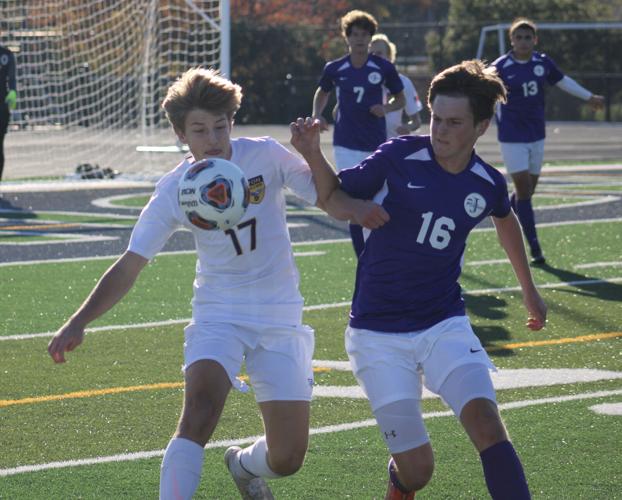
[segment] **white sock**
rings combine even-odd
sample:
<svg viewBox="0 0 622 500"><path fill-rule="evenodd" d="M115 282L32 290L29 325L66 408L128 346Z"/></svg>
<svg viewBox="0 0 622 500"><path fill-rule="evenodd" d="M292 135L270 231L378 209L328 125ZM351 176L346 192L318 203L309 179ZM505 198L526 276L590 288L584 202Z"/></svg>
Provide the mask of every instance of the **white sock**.
<svg viewBox="0 0 622 500"><path fill-rule="evenodd" d="M165 452L161 466L160 485L160 500L182 500L191 499L199 484L204 457L204 448L198 444L190 440L182 438L173 438L169 443Z"/></svg>
<svg viewBox="0 0 622 500"><path fill-rule="evenodd" d="M258 477L271 478L278 478L282 475L277 474L270 469L267 460L267 445L265 436L263 436L252 445L249 447L245 448L239 453L238 458L242 469L251 474Z"/></svg>

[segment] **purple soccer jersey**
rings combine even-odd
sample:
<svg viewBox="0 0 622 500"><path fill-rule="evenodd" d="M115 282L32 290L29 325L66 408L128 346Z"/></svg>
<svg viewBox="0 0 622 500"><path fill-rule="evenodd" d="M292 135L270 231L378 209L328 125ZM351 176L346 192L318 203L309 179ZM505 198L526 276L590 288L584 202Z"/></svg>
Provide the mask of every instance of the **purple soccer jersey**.
<svg viewBox="0 0 622 500"><path fill-rule="evenodd" d="M373 155L355 167L340 171L341 188L355 198L372 199L383 206L392 218L386 225L369 233L358 262L350 322L351 327L390 332L407 332L427 328L449 317L466 314L459 281L467 237L471 230L487 216L506 217L510 211L506 182L502 174L473 153L468 166L459 175L444 171L435 160L429 136L403 136L383 144Z"/></svg>
<svg viewBox="0 0 622 500"><path fill-rule="evenodd" d="M360 68L356 68L352 66L349 55L328 63L324 68L319 84L321 89L326 92L330 92L336 87L338 107L338 113L335 122L333 140L334 145L361 151L373 151L382 143L386 141L386 122L384 117L379 118L370 113L370 108L376 104L383 104L383 86L387 88L391 94L396 94L403 90L403 85L397 71L392 63L380 57L370 54L365 65Z"/></svg>
<svg viewBox="0 0 622 500"><path fill-rule="evenodd" d="M498 128L498 138L499 142L520 143L526 143L538 141L545 138L545 90L547 84L554 85L560 81L564 76L552 59L541 53L533 52L531 59L525 62L516 61L510 52L500 57L493 63L508 89L508 99L506 104L500 104L496 116Z"/></svg>

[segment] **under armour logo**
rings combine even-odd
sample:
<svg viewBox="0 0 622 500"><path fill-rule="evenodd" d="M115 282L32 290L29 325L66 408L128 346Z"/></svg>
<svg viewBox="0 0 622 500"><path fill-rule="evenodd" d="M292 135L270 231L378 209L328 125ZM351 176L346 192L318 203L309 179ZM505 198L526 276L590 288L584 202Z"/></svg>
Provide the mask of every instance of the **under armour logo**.
<svg viewBox="0 0 622 500"><path fill-rule="evenodd" d="M388 432L384 432L385 438L385 439L389 439L391 437L397 437L395 430L392 430Z"/></svg>

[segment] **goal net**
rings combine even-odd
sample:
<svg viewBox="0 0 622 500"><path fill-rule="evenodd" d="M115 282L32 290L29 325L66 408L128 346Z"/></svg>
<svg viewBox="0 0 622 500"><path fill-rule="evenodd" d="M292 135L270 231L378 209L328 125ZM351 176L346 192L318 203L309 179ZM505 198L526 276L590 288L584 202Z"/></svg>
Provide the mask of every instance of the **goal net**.
<svg viewBox="0 0 622 500"><path fill-rule="evenodd" d="M175 140L160 105L168 86L183 72L191 66L221 67L221 15L218 0L8 0L0 3L0 42L15 52L17 69L18 103L5 141L6 173L11 177L27 177L29 170L41 171L41 165L49 165L49 174L73 173L79 164L87 163L153 178L171 168L178 157L168 154L149 152L164 144L175 145Z"/></svg>

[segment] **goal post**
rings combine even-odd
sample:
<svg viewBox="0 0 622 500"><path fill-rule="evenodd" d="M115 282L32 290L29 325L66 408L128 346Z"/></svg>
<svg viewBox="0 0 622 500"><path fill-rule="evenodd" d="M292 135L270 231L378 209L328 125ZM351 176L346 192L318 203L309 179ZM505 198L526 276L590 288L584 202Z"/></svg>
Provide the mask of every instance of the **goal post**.
<svg viewBox="0 0 622 500"><path fill-rule="evenodd" d="M175 140L160 105L170 84L188 68L198 66L219 68L225 75L230 73L229 42L229 0L8 0L0 4L0 42L15 51L17 71L18 104L11 121L11 130L5 141L6 169L8 177L27 177L30 165L50 164L54 172L72 173L78 164L89 163L125 172L140 173L152 179L171 168L174 156L141 152L139 146L174 144Z"/></svg>
<svg viewBox="0 0 622 500"><path fill-rule="evenodd" d="M622 29L622 22L600 22L568 23L560 22L558 23L537 23L537 27L538 31L547 30L578 30L609 29ZM488 33L497 33L499 55L503 55L506 51L506 39L507 33L511 25L510 23L503 23L501 24L489 25L481 28L476 56L476 59L481 59L483 54L485 44Z"/></svg>

